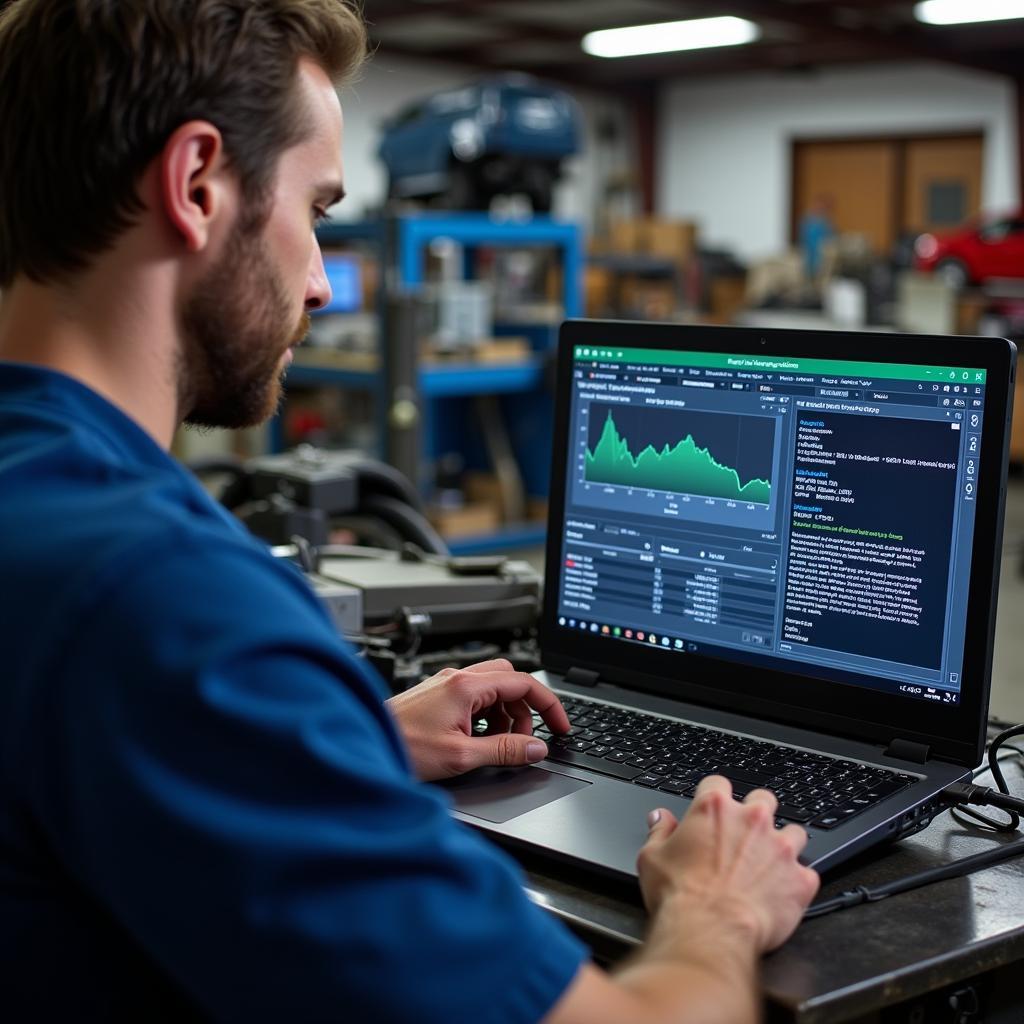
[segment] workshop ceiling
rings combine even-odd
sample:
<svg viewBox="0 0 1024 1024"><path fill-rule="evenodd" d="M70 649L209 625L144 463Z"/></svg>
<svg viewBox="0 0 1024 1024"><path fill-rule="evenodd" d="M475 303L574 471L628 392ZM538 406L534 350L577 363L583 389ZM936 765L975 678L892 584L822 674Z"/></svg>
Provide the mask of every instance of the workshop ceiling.
<svg viewBox="0 0 1024 1024"><path fill-rule="evenodd" d="M638 0L365 0L364 11L380 56L405 55L469 65L486 71L523 70L563 83L615 90L651 84L665 78L771 70L806 71L821 67L875 62L937 60L1018 77L1024 76L1024 19L953 27L926 26L913 20L913 0ZM597 29L719 15L734 15L755 21L762 31L757 42L741 46L610 60L586 55L579 45L584 33Z"/></svg>

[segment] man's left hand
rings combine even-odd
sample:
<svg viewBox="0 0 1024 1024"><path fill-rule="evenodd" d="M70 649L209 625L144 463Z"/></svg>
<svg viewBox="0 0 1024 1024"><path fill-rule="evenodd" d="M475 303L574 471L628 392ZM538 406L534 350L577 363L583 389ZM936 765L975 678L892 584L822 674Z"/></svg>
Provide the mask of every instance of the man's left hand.
<svg viewBox="0 0 1024 1024"><path fill-rule="evenodd" d="M555 693L529 674L515 671L507 660L496 659L461 669L445 669L405 692L386 701L404 737L417 775L425 782L451 777L485 765L513 766L531 764L547 755L546 743L532 735L532 709L537 711L553 733L566 733L571 725ZM484 734L473 735L473 724L481 718L488 724Z"/></svg>

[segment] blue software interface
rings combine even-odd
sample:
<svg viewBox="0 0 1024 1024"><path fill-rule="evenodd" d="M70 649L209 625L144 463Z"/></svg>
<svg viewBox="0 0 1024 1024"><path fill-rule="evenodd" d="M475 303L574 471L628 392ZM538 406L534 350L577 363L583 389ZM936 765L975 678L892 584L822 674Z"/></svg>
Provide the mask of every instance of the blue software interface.
<svg viewBox="0 0 1024 1024"><path fill-rule="evenodd" d="M631 643L773 667L951 705L959 701L986 378L982 369L638 349L575 348L557 625Z"/></svg>

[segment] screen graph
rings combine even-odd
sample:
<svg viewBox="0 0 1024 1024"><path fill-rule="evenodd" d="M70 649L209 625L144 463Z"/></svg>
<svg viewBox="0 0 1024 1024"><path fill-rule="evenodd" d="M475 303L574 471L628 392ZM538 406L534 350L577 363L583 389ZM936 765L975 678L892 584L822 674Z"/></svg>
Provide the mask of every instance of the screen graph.
<svg viewBox="0 0 1024 1024"><path fill-rule="evenodd" d="M771 501L775 421L769 417L688 411L684 412L592 403L589 410L588 443L585 458L585 481L592 483L693 495L769 505Z"/></svg>

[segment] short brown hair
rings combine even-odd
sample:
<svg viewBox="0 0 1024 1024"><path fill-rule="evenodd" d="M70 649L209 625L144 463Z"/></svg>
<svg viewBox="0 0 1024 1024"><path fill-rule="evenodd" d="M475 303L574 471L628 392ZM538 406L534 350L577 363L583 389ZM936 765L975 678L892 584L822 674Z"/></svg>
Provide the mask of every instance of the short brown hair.
<svg viewBox="0 0 1024 1024"><path fill-rule="evenodd" d="M191 119L207 119L222 132L226 154L238 174L246 203L259 208L267 195L280 152L301 140L306 130L297 107L297 63L302 56L315 60L338 85L351 78L367 55L366 26L352 0L17 0L0 9L0 289L22 274L38 282L56 281L88 266L90 259L110 246L143 207L136 190L140 176L177 127Z"/></svg>

